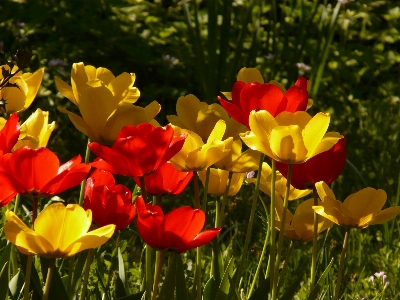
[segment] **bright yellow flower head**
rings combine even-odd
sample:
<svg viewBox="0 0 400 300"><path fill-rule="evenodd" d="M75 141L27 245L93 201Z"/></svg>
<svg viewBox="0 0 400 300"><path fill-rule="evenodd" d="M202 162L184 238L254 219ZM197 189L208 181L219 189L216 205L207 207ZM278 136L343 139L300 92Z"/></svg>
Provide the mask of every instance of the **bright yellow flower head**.
<svg viewBox="0 0 400 300"><path fill-rule="evenodd" d="M302 163L314 156L318 154L326 151L333 147L339 139L343 137L338 132L332 132L326 133L330 120L329 114L319 113L313 117L303 111L299 111L295 113L283 112L278 115L274 118L268 111L261 110L260 112L252 111L250 115L249 122L251 131L239 135L248 147L254 150L257 150L277 161L292 164Z"/></svg>
<svg viewBox="0 0 400 300"><path fill-rule="evenodd" d="M233 138L232 137L222 140L226 127L224 120L219 120L216 124L209 137L208 138L206 143L204 143L200 136L189 130L182 129L176 126L173 126L174 130L174 136L185 134L188 135L182 148L170 161L174 166L176 168L181 171L201 171L207 169L207 168L223 158L231 150Z"/></svg>
<svg viewBox="0 0 400 300"><path fill-rule="evenodd" d="M32 103L36 95L39 90L44 73L44 69L42 68L33 73L26 73L22 74L22 71L18 72L15 76L10 79L10 83L17 85L19 87L5 87L0 90L0 99L4 99L6 101L6 105L5 105L7 113L17 112L21 112L27 109ZM0 82L2 81L3 77L0 71ZM13 72L17 71L15 66Z"/></svg>
<svg viewBox="0 0 400 300"><path fill-rule="evenodd" d="M89 232L88 231L92 222L92 214L90 209L86 211L78 205L74 204L70 204L65 207L62 203L55 203L45 208L39 215L35 221L33 230L26 226L24 222L15 214L11 211L6 212L7 223L4 227L4 231L7 238L11 243L15 244L19 251L27 255L35 254L50 258L60 258L71 257L80 252L87 249L99 247L108 241L114 232L115 228L114 224L108 225Z"/></svg>
<svg viewBox="0 0 400 300"><path fill-rule="evenodd" d="M285 227L285 231L284 235L290 239L295 240L300 240L304 242L307 242L313 239L314 233L314 213L313 209L314 199L309 199L302 202L296 209L294 215L288 210L286 214ZM281 225L281 221L283 213L283 200L279 196L276 200L276 205L275 222L276 229L280 230ZM333 222L323 217L318 217L318 233L319 233L327 229L333 225ZM318 204L322 204L320 200Z"/></svg>
<svg viewBox="0 0 400 300"><path fill-rule="evenodd" d="M208 193L212 195L220 196L224 195L228 178L229 171L214 168L210 168L210 173L208 187ZM232 196L236 195L239 191L246 175L246 173L233 173L232 175L231 182L229 187L228 196ZM205 185L206 173L208 171L199 171L198 175L204 186Z"/></svg>
<svg viewBox="0 0 400 300"><path fill-rule="evenodd" d="M268 164L264 162L262 166L262 170L260 184L260 189L266 194L271 197L271 181L272 169ZM283 198L285 194L287 181L285 177L278 171L276 171L276 181L275 186L276 196ZM299 190L290 185L289 197L288 200L295 200L303 197L311 193L311 190ZM256 178L248 178L245 180L249 183L256 183Z"/></svg>
<svg viewBox="0 0 400 300"><path fill-rule="evenodd" d="M232 144L232 148L228 155L219 161L215 163L215 166L220 169L225 170L236 173L244 173L256 170L258 169L259 162L261 154L260 152L250 149L249 149L242 153L242 142L239 140L234 140Z"/></svg>
<svg viewBox="0 0 400 300"><path fill-rule="evenodd" d="M19 139L16 145L14 146L13 151L24 146L27 146L33 149L40 147L46 147L50 136L52 132L55 128L55 124L54 120L50 125L48 122L49 112L43 111L39 108L20 126L20 134Z"/></svg>
<svg viewBox="0 0 400 300"><path fill-rule="evenodd" d="M239 133L247 131L246 127L231 118L222 106L218 104L213 104L209 105L205 102L201 102L196 96L190 94L190 95L185 96L178 99L176 106L177 115L171 115L167 116L168 121L173 125L177 126L183 129L187 129L194 132L200 136L204 142L206 142L217 122L222 119L226 124L226 130L223 138L233 137L237 137Z"/></svg>
<svg viewBox="0 0 400 300"><path fill-rule="evenodd" d="M131 125L138 125L145 122L158 126L160 125L153 119L158 113L161 107L155 100L144 108L132 104L136 101L139 96L139 91L132 86L135 78L134 74L124 73L116 77L108 70L104 68L100 68L96 69L91 66L83 66L83 63L73 65L71 78L72 88L61 80L56 78L56 84L61 94L78 106L81 116L73 113L63 108L58 107L59 111L68 114L71 121L77 129L89 137L92 142L96 142L107 145L112 145L115 140L118 133L124 126Z"/></svg>
<svg viewBox="0 0 400 300"><path fill-rule="evenodd" d="M378 224L382 224L391 220L400 213L400 206L392 207L382 210L387 198L386 191L379 189L377 190L369 187L352 194L345 199L343 203L337 200L336 199L334 194L325 182L317 182L316 187L317 191L323 203L323 205L313 207L316 213L321 215L339 225L355 228L365 228L370 225Z"/></svg>

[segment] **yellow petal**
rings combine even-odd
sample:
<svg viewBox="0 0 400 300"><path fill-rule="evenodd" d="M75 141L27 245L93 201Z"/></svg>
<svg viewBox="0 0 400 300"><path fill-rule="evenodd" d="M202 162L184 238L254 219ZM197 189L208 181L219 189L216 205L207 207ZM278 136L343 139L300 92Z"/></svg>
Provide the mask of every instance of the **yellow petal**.
<svg viewBox="0 0 400 300"><path fill-rule="evenodd" d="M214 128L209 136L207 140L207 143L211 143L214 141L221 141L226 129L226 125L225 121L221 120L220 120L215 124Z"/></svg>
<svg viewBox="0 0 400 300"><path fill-rule="evenodd" d="M72 90L77 104L79 107L80 99L80 92L82 92L86 85L86 84L89 80L87 75L86 72L84 64L81 62L79 63L74 63L72 67L71 74L71 82Z"/></svg>
<svg viewBox="0 0 400 300"><path fill-rule="evenodd" d="M274 156L268 142L268 144L261 143L263 142L251 131L246 131L248 132L242 133L239 135L242 141L251 149L255 151L258 151L270 157Z"/></svg>
<svg viewBox="0 0 400 300"><path fill-rule="evenodd" d="M113 94L117 102L119 103L125 99L129 92L129 88L131 88L134 82L135 78L135 77L125 72L118 76L109 83L107 87ZM137 97L132 97L133 93L130 97L129 100L130 101L126 103L134 103L138 99L140 95L139 90L135 89Z"/></svg>
<svg viewBox="0 0 400 300"><path fill-rule="evenodd" d="M395 206L397 207L392 207L385 209L374 215L372 219L369 223L368 225L381 224L385 223L391 220L395 217L400 213L400 206Z"/></svg>
<svg viewBox="0 0 400 300"><path fill-rule="evenodd" d="M221 92L228 100L232 100L232 92Z"/></svg>
<svg viewBox="0 0 400 300"><path fill-rule="evenodd" d="M79 116L61 107L57 107L57 108L60 112L68 114L68 116L71 121L76 128L77 129L90 138L91 141L98 141L99 139L99 135L94 133L89 127L83 119Z"/></svg>
<svg viewBox="0 0 400 300"><path fill-rule="evenodd" d="M88 65L83 67L87 76L87 82L90 81L98 79L96 73L97 73L97 69L94 66ZM105 69L103 68L98 68L101 69ZM100 72L102 71L100 70L99 70ZM100 78L99 80L101 80Z"/></svg>
<svg viewBox="0 0 400 300"><path fill-rule="evenodd" d="M23 109L19 111L25 110L30 106L36 96L37 92L38 92L43 78L44 72L44 68L41 68L32 74L32 75L25 79L25 81L28 86L28 92L27 92L25 101Z"/></svg>
<svg viewBox="0 0 400 300"><path fill-rule="evenodd" d="M197 133L196 129L197 129L196 123L199 110L206 109L208 105L204 102L200 102L200 100L192 94L186 96L179 98L176 105L176 109L179 119L180 117L181 122L185 124L185 129L188 129Z"/></svg>
<svg viewBox="0 0 400 300"><path fill-rule="evenodd" d="M325 182L321 181L315 184L316 189L319 196L323 203L326 200L324 199L329 198L333 200L336 200L336 198L333 192Z"/></svg>
<svg viewBox="0 0 400 300"><path fill-rule="evenodd" d="M279 126L279 125L273 116L267 111L263 110L257 112L253 111L250 113L249 120L249 125L251 130L260 140L264 145L268 145L270 142L270 136L273 129ZM252 150L257 150L256 148Z"/></svg>
<svg viewBox="0 0 400 300"><path fill-rule="evenodd" d="M95 74L93 78L93 75L86 69L88 68L84 68L87 70L88 76L89 81L96 79L96 78L104 82L106 84L104 85L109 85L115 78L115 77L111 71L106 68L102 67L98 67L100 68L95 69ZM89 68L93 66L88 66Z"/></svg>
<svg viewBox="0 0 400 300"><path fill-rule="evenodd" d="M312 119L312 117L307 113L303 111L299 111L294 113L284 111L277 115L275 119L279 126L283 126L298 125L301 131L303 131L307 125Z"/></svg>
<svg viewBox="0 0 400 300"><path fill-rule="evenodd" d="M57 88L61 94L63 96L70 100L70 101L76 105L78 105L72 90L72 87L70 86L65 82L56 76L55 77L55 83Z"/></svg>
<svg viewBox="0 0 400 300"><path fill-rule="evenodd" d="M308 153L303 141L303 139L299 125L292 125L290 126L280 126L273 129L271 133L270 142L270 146L276 160L290 164L303 162L306 158Z"/></svg>
<svg viewBox="0 0 400 300"><path fill-rule="evenodd" d="M385 190L378 190L368 187L350 195L344 200L343 204L349 211L354 218L360 219L369 215L374 215L378 213L382 208L386 201L387 197Z"/></svg>
<svg viewBox="0 0 400 300"><path fill-rule="evenodd" d="M148 120L154 119L156 115L160 112L161 108L161 105L156 101L152 101L150 104L145 107L144 108L147 117L147 121Z"/></svg>
<svg viewBox="0 0 400 300"><path fill-rule="evenodd" d="M26 94L28 91L28 87L25 82L21 79L16 79L12 78L9 82L17 84L19 88L13 87L4 87L4 88L0 90L1 96L2 98L6 100L6 109L7 113L17 112L23 110L26 98Z"/></svg>
<svg viewBox="0 0 400 300"><path fill-rule="evenodd" d="M53 252L53 248L51 244L43 237L31 229L26 226L13 212L7 210L6 214L7 222L4 227L4 231L7 238L10 242L17 246L20 252L27 255L32 254L44 254Z"/></svg>
<svg viewBox="0 0 400 300"><path fill-rule="evenodd" d="M278 87L282 92L284 95L286 92L286 90L284 86L279 82L275 80L272 80L267 83L272 84Z"/></svg>
<svg viewBox="0 0 400 300"><path fill-rule="evenodd" d="M233 162L229 170L230 171L236 173L240 173L254 171L258 169L259 161L260 161L261 153L258 151L250 149L248 149Z"/></svg>
<svg viewBox="0 0 400 300"><path fill-rule="evenodd" d="M328 128L330 120L330 114L318 113L310 120L306 126L303 131L303 135L305 147L307 148L309 153L313 153L316 148L323 138Z"/></svg>
<svg viewBox="0 0 400 300"><path fill-rule="evenodd" d="M245 83L257 82L261 84L265 83L264 82L264 80L259 70L255 68L242 68L239 72L237 76L237 81L242 81Z"/></svg>
<svg viewBox="0 0 400 300"><path fill-rule="evenodd" d="M87 249L96 248L106 243L110 239L113 234L115 230L115 224L110 224L89 232L81 237L75 241L67 248L63 250L64 256L62 257L71 257L80 252Z"/></svg>
<svg viewBox="0 0 400 300"><path fill-rule="evenodd" d="M336 132L329 132L325 134L323 138L317 146L313 151L314 152L309 152L309 154L308 158L310 158L318 154L326 151L332 148L343 136Z"/></svg>

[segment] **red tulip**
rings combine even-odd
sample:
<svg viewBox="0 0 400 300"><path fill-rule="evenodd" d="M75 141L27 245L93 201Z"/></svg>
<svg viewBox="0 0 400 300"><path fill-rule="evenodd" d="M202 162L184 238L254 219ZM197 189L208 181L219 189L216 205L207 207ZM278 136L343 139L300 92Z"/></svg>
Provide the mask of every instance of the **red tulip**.
<svg viewBox="0 0 400 300"><path fill-rule="evenodd" d="M271 113L274 117L283 111L295 112L298 111L305 111L308 103L307 80L301 76L296 82L294 86L290 87L284 94L277 86L268 83L262 84L255 82L246 84L241 81L236 81L232 89L232 101L228 101L218 97L221 104L233 119L249 128L249 115L252 110L266 110Z"/></svg>
<svg viewBox="0 0 400 300"><path fill-rule="evenodd" d="M4 189L36 198L50 195L54 195L77 185L86 177L91 167L81 163L81 157L79 155L60 166L59 158L53 152L46 148L42 148L32 149L28 147L22 147L11 153L0 156L0 189Z"/></svg>
<svg viewBox="0 0 400 300"><path fill-rule="evenodd" d="M18 140L20 133L20 127L18 114L14 113L12 114L11 114L9 118L0 132L0 154L10 153L13 147L14 147Z"/></svg>
<svg viewBox="0 0 400 300"><path fill-rule="evenodd" d="M116 225L116 231L128 226L133 220L136 213L136 209L132 202L132 194L130 190L122 184L115 185L115 180L112 174L106 171L96 169L89 177L86 182L84 200L84 210L90 209L92 212L92 219L101 226L112 224Z"/></svg>
<svg viewBox="0 0 400 300"><path fill-rule="evenodd" d="M180 151L187 137L183 135L173 138L174 130L169 125L165 128L157 127L147 123L143 123L137 126L130 125L123 128L119 133L112 147L103 146L96 142L90 143L88 145L91 151L101 158L91 164L94 167L111 172L111 173L126 176L140 177L148 174L154 172L157 168L165 163L173 157L176 153Z"/></svg>
<svg viewBox="0 0 400 300"><path fill-rule="evenodd" d="M315 183L322 181L328 184L333 182L338 177L346 162L345 138L341 138L334 147L313 157L304 163L300 164L294 164L292 167L291 185L298 189L312 189ZM288 165L280 162L276 162L276 166L283 176L287 177Z"/></svg>
<svg viewBox="0 0 400 300"><path fill-rule="evenodd" d="M209 242L220 232L221 228L213 228L199 233L203 227L205 222L205 215L203 211L186 206L174 209L164 216L162 209L159 205L146 204L141 196L138 196L136 200L136 206L138 214L137 225L138 231L145 243L154 248L160 250L165 250L180 253L184 252L190 249L199 247Z"/></svg>
<svg viewBox="0 0 400 300"><path fill-rule="evenodd" d="M167 195L171 196L175 196L181 193L185 187L186 187L193 175L193 172L182 172L176 169L171 163L166 163L161 166L154 172L144 177L145 183L146 192L151 195L158 196L163 196ZM137 185L142 188L140 181L138 177L133 177Z"/></svg>

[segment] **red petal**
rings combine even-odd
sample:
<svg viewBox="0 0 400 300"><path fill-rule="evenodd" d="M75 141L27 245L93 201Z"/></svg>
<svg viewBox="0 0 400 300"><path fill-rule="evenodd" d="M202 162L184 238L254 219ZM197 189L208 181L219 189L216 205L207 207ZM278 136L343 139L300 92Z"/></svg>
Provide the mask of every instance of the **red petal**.
<svg viewBox="0 0 400 300"><path fill-rule="evenodd" d="M180 253L184 252L190 249L196 248L204 245L208 243L214 238L215 238L217 234L221 231L221 228L214 228L202 232L196 236L193 240L186 244L186 247L180 249L176 252Z"/></svg>
<svg viewBox="0 0 400 300"><path fill-rule="evenodd" d="M241 108L241 106L238 106L229 101L225 100L220 97L217 97L220 103L226 111L233 119L242 124L248 128L249 128L248 120L249 116L244 113Z"/></svg>
<svg viewBox="0 0 400 300"><path fill-rule="evenodd" d="M12 151L10 150L14 147L18 140L20 133L19 116L15 113L13 113L9 118L6 123L4 127L1 129L0 134L0 150L4 153L8 153Z"/></svg>
<svg viewBox="0 0 400 300"><path fill-rule="evenodd" d="M306 110L308 103L308 93L306 87L304 88L303 86L299 87L296 85L288 89L285 95L288 101L287 106L285 110L289 112L304 111Z"/></svg>

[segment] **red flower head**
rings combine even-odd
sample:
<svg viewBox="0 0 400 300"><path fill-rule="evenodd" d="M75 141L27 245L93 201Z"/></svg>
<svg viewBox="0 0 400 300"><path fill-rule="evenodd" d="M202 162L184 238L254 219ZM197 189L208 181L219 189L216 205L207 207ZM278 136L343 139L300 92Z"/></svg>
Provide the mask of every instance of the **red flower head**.
<svg viewBox="0 0 400 300"><path fill-rule="evenodd" d="M46 148L42 148L32 149L28 147L22 147L11 153L0 156L0 189L4 189L14 191L14 195L18 193L37 198L50 195L54 195L77 185L86 177L91 167L81 163L81 157L79 155L60 166L59 158L53 152Z"/></svg>
<svg viewBox="0 0 400 300"><path fill-rule="evenodd" d="M232 89L232 101L228 101L218 97L221 104L231 117L248 128L249 128L249 115L252 110L267 110L274 117L283 111L293 112L306 110L308 102L307 80L301 76L296 82L294 86L290 87L284 94L278 86L269 83L263 84L256 82L249 83L247 84L241 81L236 81Z"/></svg>
<svg viewBox="0 0 400 300"><path fill-rule="evenodd" d="M85 188L84 205L85 210L90 209L92 212L92 219L101 226L112 224L116 224L116 231L128 226L133 220L136 213L136 209L132 202L132 193L128 188L121 184L115 185L115 180L112 174L106 171L96 169L87 180Z"/></svg>
<svg viewBox="0 0 400 300"><path fill-rule="evenodd" d="M0 131L0 154L10 153L13 147L14 147L18 140L20 133L20 129L19 118L17 114L13 113L9 118L2 129Z"/></svg>
<svg viewBox="0 0 400 300"><path fill-rule="evenodd" d="M187 137L183 135L173 138L174 131L170 125L165 128L157 127L147 123L143 123L137 126L130 125L121 129L112 147L103 146L96 142L89 143L89 149L102 159L96 161L91 164L94 167L111 172L111 173L126 176L140 177L153 172L160 166L172 158L176 153L180 151Z"/></svg>
<svg viewBox="0 0 400 300"><path fill-rule="evenodd" d="M338 141L334 147L313 157L304 163L300 164L294 164L292 167L291 185L298 189L312 189L315 183L322 181L328 184L332 183L339 175L343 168L346 162L346 154L345 145L346 139L344 137ZM280 162L276 162L276 166L283 176L287 177L288 165Z"/></svg>
<svg viewBox="0 0 400 300"><path fill-rule="evenodd" d="M185 187L186 187L193 175L193 172L182 172L176 169L171 163L166 163L161 166L153 173L149 175L144 177L145 181L145 187L148 194L156 196L162 196L166 195L175 196L181 193ZM137 185L142 188L140 181L138 177L133 177Z"/></svg>
<svg viewBox="0 0 400 300"><path fill-rule="evenodd" d="M221 228L213 228L199 233L203 227L205 222L205 215L203 211L198 209L194 209L188 206L177 208L171 211L164 216L162 209L159 205L146 204L141 196L137 196L136 205L138 214L137 225L138 231L145 243L154 248L161 250L165 250L180 253L184 252L190 249L199 247L209 242L220 232Z"/></svg>

